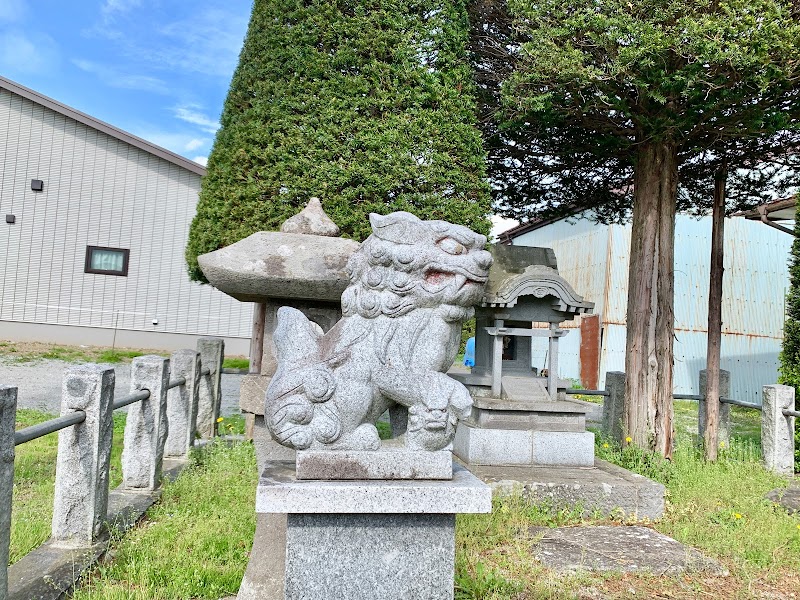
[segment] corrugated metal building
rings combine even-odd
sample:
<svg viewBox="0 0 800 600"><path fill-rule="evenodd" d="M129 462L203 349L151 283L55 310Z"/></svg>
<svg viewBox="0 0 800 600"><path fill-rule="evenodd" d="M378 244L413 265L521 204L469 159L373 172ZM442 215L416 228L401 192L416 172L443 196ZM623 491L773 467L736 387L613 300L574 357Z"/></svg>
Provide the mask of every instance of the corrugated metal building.
<svg viewBox="0 0 800 600"><path fill-rule="evenodd" d="M757 222L733 216L727 219L725 227L722 354L721 367L731 372L731 395L737 399L761 403L761 386L777 382L778 360L783 334L785 296L789 286L788 259L793 237ZM557 221L522 225L500 236L516 245L551 247L556 254L559 271L585 299L595 302L600 328L599 348L587 353L584 346L583 356L599 355L599 364L583 365L584 379L587 369L595 373L597 383L603 386L606 371L624 371L625 356L628 265L631 233L630 225L601 225L578 215ZM698 371L705 367L710 253L711 219L678 215L676 222L675 257L675 362L674 389L676 393L698 393ZM572 330L560 342L560 376L581 381L581 333L579 320L568 325ZM537 339L534 347L533 366L541 368L545 361L546 347Z"/></svg>
<svg viewBox="0 0 800 600"><path fill-rule="evenodd" d="M226 337L228 354L248 354L252 306L238 302L211 287L189 281L183 256L190 223L195 212L204 167L0 77L0 214L5 216L0 235L0 339L60 342L171 349L194 346L194 336L209 335Z"/></svg>

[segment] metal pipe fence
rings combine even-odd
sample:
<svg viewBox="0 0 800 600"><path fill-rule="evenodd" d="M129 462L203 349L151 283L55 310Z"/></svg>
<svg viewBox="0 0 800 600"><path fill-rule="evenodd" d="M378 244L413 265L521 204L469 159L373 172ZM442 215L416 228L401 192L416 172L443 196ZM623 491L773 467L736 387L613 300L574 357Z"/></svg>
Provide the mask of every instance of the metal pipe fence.
<svg viewBox="0 0 800 600"><path fill-rule="evenodd" d="M112 405L112 410L116 410L134 403L148 399L151 395L149 390L142 390L142 391L134 393L114 401Z"/></svg>
<svg viewBox="0 0 800 600"><path fill-rule="evenodd" d="M608 396L611 394L606 390L592 390L572 388L569 388L565 390L567 394L574 395L602 396Z"/></svg>
<svg viewBox="0 0 800 600"><path fill-rule="evenodd" d="M61 430L73 425L79 424L84 422L87 414L83 411L75 411L73 413L59 417L31 426L27 427L15 432L14 437L14 447L22 444Z"/></svg>
<svg viewBox="0 0 800 600"><path fill-rule="evenodd" d="M610 396L610 392L606 390L592 390L576 388L568 388L564 391L568 394L573 395L602 396L606 397ZM721 403L733 405L758 410L762 410L762 406L758 404L746 402L729 398L720 398ZM704 401L706 397L696 394L673 394L673 399L678 400L683 400Z"/></svg>
<svg viewBox="0 0 800 600"><path fill-rule="evenodd" d="M90 365L67 368L61 403L63 415L14 432L17 387L0 386L0 432L0 455L14 456L14 447L59 431L55 489L54 513L51 539L65 548L86 548L96 544L103 530L108 496L108 471L113 431L110 426L113 410L148 401L128 412L122 461L123 487L154 490L160 487L163 457L186 458L198 432L203 437L215 437L221 398L220 376L223 372L224 344L220 339L200 338L197 350L179 350L169 359L157 356L136 357L132 366L132 388L139 390L120 398L113 398L114 377L113 368ZM10 537L10 519L0 520L0 568L0 599L7 598L10 572L7 566ZM13 471L9 471L0 479L0 515L10 515L12 510ZM94 489L95 493L87 495L87 502L74 506L58 501L75 486L84 489ZM135 481L138 472L146 472L146 481ZM153 430L150 434L140 435L149 428ZM203 413L203 431L199 416Z"/></svg>

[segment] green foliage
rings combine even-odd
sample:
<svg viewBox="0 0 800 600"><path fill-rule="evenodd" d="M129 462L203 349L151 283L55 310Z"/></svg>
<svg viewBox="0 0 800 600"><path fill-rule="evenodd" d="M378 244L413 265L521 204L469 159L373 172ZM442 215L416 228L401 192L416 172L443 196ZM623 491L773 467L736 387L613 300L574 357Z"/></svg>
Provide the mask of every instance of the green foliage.
<svg viewBox="0 0 800 600"><path fill-rule="evenodd" d="M475 336L476 332L475 333L476 322L474 318L472 318L464 322L462 326L461 335L461 340L459 349L459 353L463 360L463 355L465 351L466 344L469 338Z"/></svg>
<svg viewBox="0 0 800 600"><path fill-rule="evenodd" d="M795 238L792 246L789 263L790 285L786 300L786 317L784 327L783 347L780 356L780 383L795 387L796 397L800 397L800 221L795 221ZM795 424L795 471L800 471L800 426ZM797 195L798 202L800 202L800 195Z"/></svg>
<svg viewBox="0 0 800 600"><path fill-rule="evenodd" d="M612 439L600 435L596 437L596 457L611 462L629 470L664 484L668 483L673 475L673 463L656 453L638 447L632 444L621 446Z"/></svg>
<svg viewBox="0 0 800 600"><path fill-rule="evenodd" d="M764 168L764 163L796 147L798 139L800 56L800 6L792 0L694 0L671 2L664 0L614 0L592 2L509 0L508 5L516 27L520 49L513 74L505 81L502 92L508 117L502 125L501 144L514 140L508 151L499 150L496 162L513 163L510 187L524 190L524 198L509 191L506 198L499 198L502 213L525 216L540 211L587 207L598 210L607 221L625 218L629 206L638 149L645 144L669 144L678 147L680 171L679 210L708 209L715 171L728 170L729 208L739 208L777 187L782 177L771 177L768 186L760 178L780 167Z"/></svg>
<svg viewBox="0 0 800 600"><path fill-rule="evenodd" d="M97 360L102 363L119 363L124 361L128 361L134 358L144 355L144 351L134 350L126 350L112 349L110 350L105 350L98 355Z"/></svg>
<svg viewBox="0 0 800 600"><path fill-rule="evenodd" d="M249 359L244 357L225 357L223 361L223 368L248 369L249 367Z"/></svg>
<svg viewBox="0 0 800 600"><path fill-rule="evenodd" d="M427 219L447 219L487 234L489 206L484 154L475 122L475 103L470 69L466 59L467 18L463 0L452 3L437 0L256 0L242 53L229 90L188 241L186 256L190 277L204 282L196 257L235 242L259 230L275 230L313 196L320 197L326 211L348 237L360 240L370 234L367 213L405 210Z"/></svg>
<svg viewBox="0 0 800 600"><path fill-rule="evenodd" d="M252 444L236 444L229 446L219 439L207 447L192 453L192 464L186 468L175 482L165 484L160 501L147 512L146 522L113 543L112 552L114 560L99 564L92 577L72 596L76 600L102 598L133 600L161 598L200 598L216 600L236 593L244 573L255 530L255 513L253 505L257 476L255 457Z"/></svg>

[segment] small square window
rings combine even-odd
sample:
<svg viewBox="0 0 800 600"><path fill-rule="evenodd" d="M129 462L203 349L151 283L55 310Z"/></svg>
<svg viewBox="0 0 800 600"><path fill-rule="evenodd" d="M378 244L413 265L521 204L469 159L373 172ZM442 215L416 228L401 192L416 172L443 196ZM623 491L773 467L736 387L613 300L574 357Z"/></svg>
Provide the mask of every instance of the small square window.
<svg viewBox="0 0 800 600"><path fill-rule="evenodd" d="M129 250L125 249L103 247L87 246L85 265L85 273L105 274L110 275L127 276L128 272Z"/></svg>

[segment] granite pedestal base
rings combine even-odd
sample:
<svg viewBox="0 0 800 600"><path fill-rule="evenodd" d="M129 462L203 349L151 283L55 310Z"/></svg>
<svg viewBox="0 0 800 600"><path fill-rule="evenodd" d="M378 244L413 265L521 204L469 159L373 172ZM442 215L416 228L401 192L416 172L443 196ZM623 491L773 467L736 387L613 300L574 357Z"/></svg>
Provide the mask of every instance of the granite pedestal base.
<svg viewBox="0 0 800 600"><path fill-rule="evenodd" d="M271 520L285 522L287 528L275 527L263 568L271 570L270 589L265 589L261 600L325 600L391 598L430 600L449 600L453 598L455 543L455 513L487 513L491 511L491 489L458 464L453 466L453 479L448 481L418 480L396 481L332 481L296 480L293 463L273 462L267 464L259 483L256 500L256 510Z"/></svg>

